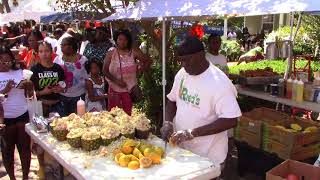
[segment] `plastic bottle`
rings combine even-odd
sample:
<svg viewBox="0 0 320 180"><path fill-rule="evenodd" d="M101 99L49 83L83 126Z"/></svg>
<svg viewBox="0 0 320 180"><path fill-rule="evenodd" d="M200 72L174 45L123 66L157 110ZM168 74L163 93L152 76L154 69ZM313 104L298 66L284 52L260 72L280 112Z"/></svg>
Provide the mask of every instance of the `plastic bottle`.
<svg viewBox="0 0 320 180"><path fill-rule="evenodd" d="M292 82L293 82L291 78L289 78L286 83L286 96L288 99L292 99Z"/></svg>
<svg viewBox="0 0 320 180"><path fill-rule="evenodd" d="M303 100L304 86L304 82L301 80L299 80L296 86L296 101L299 102L303 102L304 98Z"/></svg>
<svg viewBox="0 0 320 180"><path fill-rule="evenodd" d="M85 114L85 102L80 98L81 99L77 101L77 113L80 117L81 116Z"/></svg>
<svg viewBox="0 0 320 180"><path fill-rule="evenodd" d="M284 98L285 96L285 80L283 79L279 79L278 88L278 93L279 97L280 97Z"/></svg>
<svg viewBox="0 0 320 180"><path fill-rule="evenodd" d="M292 86L292 100L295 101L296 101L297 93L297 86L299 81L296 79L294 81L293 79Z"/></svg>

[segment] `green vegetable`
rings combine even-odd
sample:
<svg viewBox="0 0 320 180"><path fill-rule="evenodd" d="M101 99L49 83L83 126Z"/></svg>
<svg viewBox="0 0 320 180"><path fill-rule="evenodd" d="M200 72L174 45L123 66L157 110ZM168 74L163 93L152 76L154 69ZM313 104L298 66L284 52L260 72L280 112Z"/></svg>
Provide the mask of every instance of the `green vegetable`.
<svg viewBox="0 0 320 180"><path fill-rule="evenodd" d="M278 73L279 74L284 74L287 66L287 61L279 60L263 60L265 61L250 62L252 63L238 65L236 66L229 67L229 73L232 74L238 74L241 72L239 71L253 70L260 69L264 69L267 67L269 67L273 69L273 71ZM314 60L311 64L311 68L313 72L318 71L320 71L320 62L314 62ZM308 62L304 60L300 60L296 62L296 67L299 68L304 68L307 63Z"/></svg>

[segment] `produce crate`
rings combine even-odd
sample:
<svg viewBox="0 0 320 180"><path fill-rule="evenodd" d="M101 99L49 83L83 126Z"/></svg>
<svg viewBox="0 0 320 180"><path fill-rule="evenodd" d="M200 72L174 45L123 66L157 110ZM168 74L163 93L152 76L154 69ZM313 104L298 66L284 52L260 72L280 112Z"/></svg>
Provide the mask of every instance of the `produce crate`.
<svg viewBox="0 0 320 180"><path fill-rule="evenodd" d="M269 140L265 140L263 144L263 150L268 152L277 154L280 158L284 159L303 160L307 159L311 157L317 156L320 152L320 142L314 143L304 146L299 147L295 147L293 148L273 140L267 139Z"/></svg>
<svg viewBox="0 0 320 180"><path fill-rule="evenodd" d="M282 77L280 76L264 77L244 77L240 76L239 79L239 84L244 85L268 85L274 83L278 83L280 78Z"/></svg>
<svg viewBox="0 0 320 180"><path fill-rule="evenodd" d="M235 139L241 142L245 142L249 145L256 148L260 148L261 146L261 138L257 135L251 132L247 131L243 129L237 128L237 132L238 132L237 136L235 136Z"/></svg>
<svg viewBox="0 0 320 180"><path fill-rule="evenodd" d="M285 121L289 119L290 118L288 115L278 111L267 108L257 108L249 112L243 114L238 123L238 125L235 131L235 137L238 141L245 142L252 146L257 148L261 148L263 135L263 129L262 129L265 123L276 124L276 122L281 121Z"/></svg>
<svg viewBox="0 0 320 180"><path fill-rule="evenodd" d="M320 152L320 127L316 126L318 129L318 131L305 133L301 131L299 132L293 132L287 131L291 124L298 124L304 129L308 127L314 126L316 124L304 121L290 120L292 121L280 122L275 125L280 125L288 129L282 129L273 125L269 124L265 124L263 129L264 135L262 145L262 149L266 151L271 153L275 153L281 158L286 159L290 158L296 160L302 160L318 155Z"/></svg>
<svg viewBox="0 0 320 180"><path fill-rule="evenodd" d="M287 121L277 122L277 124L264 124L263 129L264 134L263 137L263 141L268 140L272 140L282 144L288 147L289 148L300 147L311 144L312 143L320 141L320 127L315 125L316 124L305 121L299 120L300 121L294 120L295 121L291 120L292 121ZM304 129L308 127L314 126L318 127L319 130L316 132L302 133L304 132L289 132L284 130L274 126L276 125L280 125L284 127L289 128L291 124L297 124L301 126Z"/></svg>

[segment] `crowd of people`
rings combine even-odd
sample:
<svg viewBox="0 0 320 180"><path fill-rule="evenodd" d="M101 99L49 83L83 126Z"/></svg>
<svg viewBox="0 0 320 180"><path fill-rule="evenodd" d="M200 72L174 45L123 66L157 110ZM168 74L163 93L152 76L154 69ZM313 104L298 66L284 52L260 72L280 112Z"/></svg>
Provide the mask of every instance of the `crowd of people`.
<svg viewBox="0 0 320 180"><path fill-rule="evenodd" d="M44 117L48 117L50 113L59 113L62 117L76 112L76 106L78 99L86 100L86 111L95 111L110 110L114 107L120 107L130 116L133 105L140 98L141 94L137 78L138 74L142 73L151 66L151 59L139 49L133 46L134 41L129 30L119 30L115 32L112 40L108 28L103 26L86 28L83 37L67 24L57 24L53 27L31 27L26 23L18 28L20 32L13 34L11 27L5 26L1 30L0 69L0 93L7 97L1 99L0 110L0 132L2 136L1 150L5 167L10 178L15 180L14 167L14 150L17 145L21 159L23 174L23 179L27 179L29 173L31 152L30 137L24 132L24 125L29 121L26 97L30 98L35 94L38 100L42 101ZM236 118L240 116L241 112L236 100L236 90L227 76L228 72L226 56L220 55L221 37L212 33L207 41L208 49L206 53L203 43L195 37L187 37L178 47L177 56L183 68L177 74L171 91L168 96L166 120L161 130L162 138L166 140L171 138L173 142L195 153L208 158L223 167L227 152L228 138L226 131L236 125ZM30 81L23 78L23 68L33 72ZM40 169L43 163L43 153L37 153ZM36 25L30 22L31 26ZM175 116L176 121L172 121Z"/></svg>
<svg viewBox="0 0 320 180"><path fill-rule="evenodd" d="M114 107L121 107L130 116L133 104L131 97L132 92L137 83L137 73L141 73L151 66L151 59L133 46L132 36L128 30L119 30L112 40L108 28L103 26L86 28L83 36L64 24L58 24L49 31L48 27L36 27L33 21L27 21L23 24L14 24L3 26L0 32L0 93L6 97L1 99L0 107L1 111L0 123L1 141L1 149L4 165L10 178L15 180L14 167L14 151L16 145L20 156L23 174L23 179L27 179L29 174L31 151L30 138L24 130L24 126L29 120L27 105L27 99L35 94L38 100L42 101L44 117L48 117L50 113L58 113L62 116L66 116L72 113L76 113L76 102L81 99L85 100L87 112L109 110ZM34 72L29 80L24 79L23 72L24 69ZM40 167L43 163L43 154L38 154Z"/></svg>

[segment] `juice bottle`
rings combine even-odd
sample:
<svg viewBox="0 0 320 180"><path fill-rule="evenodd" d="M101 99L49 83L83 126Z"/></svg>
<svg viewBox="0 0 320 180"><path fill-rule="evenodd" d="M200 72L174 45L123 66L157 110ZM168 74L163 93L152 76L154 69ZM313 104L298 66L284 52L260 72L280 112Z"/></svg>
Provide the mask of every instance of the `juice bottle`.
<svg viewBox="0 0 320 180"><path fill-rule="evenodd" d="M77 101L77 113L80 117L85 114L85 102L80 98L81 99Z"/></svg>
<svg viewBox="0 0 320 180"><path fill-rule="evenodd" d="M294 81L293 79L292 86L292 100L295 101L296 101L297 93L297 85L299 81L296 79Z"/></svg>
<svg viewBox="0 0 320 180"><path fill-rule="evenodd" d="M292 80L293 79L289 78L286 83L286 97L289 99L293 98L292 97Z"/></svg>
<svg viewBox="0 0 320 180"><path fill-rule="evenodd" d="M299 80L296 86L296 101L299 102L303 102L304 85L303 81L301 80Z"/></svg>

